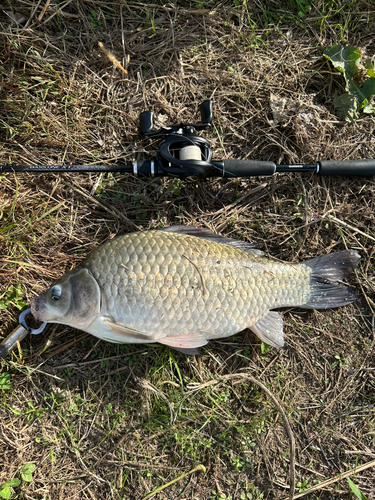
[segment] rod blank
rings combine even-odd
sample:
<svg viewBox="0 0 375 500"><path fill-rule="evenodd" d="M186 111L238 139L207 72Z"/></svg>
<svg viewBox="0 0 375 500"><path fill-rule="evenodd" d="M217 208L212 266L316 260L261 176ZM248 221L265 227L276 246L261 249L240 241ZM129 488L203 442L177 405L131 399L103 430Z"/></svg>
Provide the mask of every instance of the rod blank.
<svg viewBox="0 0 375 500"><path fill-rule="evenodd" d="M295 172L315 172L319 175L333 175L366 177L375 176L375 159L370 159L339 161L323 160L314 165L309 164L287 165L277 165L273 162L269 161L228 159L221 161L212 161L207 177L220 177L227 178L261 176L271 176L276 173ZM123 165L119 164L111 165L29 165L22 166L8 165L0 165L0 172L4 173L9 172L53 173L84 172L113 172L132 173L136 175L159 177L177 177L184 178L198 175L197 171L192 162L190 173L188 164L179 172L178 166L174 165L171 169L157 160L136 162L132 165ZM185 163L189 161L184 159Z"/></svg>

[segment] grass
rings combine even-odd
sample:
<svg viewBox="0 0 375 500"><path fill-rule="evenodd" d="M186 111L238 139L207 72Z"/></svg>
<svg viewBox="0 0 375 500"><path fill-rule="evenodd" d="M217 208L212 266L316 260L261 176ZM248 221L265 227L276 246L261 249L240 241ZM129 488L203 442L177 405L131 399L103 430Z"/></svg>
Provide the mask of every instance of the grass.
<svg viewBox="0 0 375 500"><path fill-rule="evenodd" d="M281 352L260 342L249 331L209 344L198 358L189 358L160 345L119 345L106 343L62 325L52 325L41 335L26 339L0 367L0 491L18 498L139 499L174 480L178 480L153 496L166 499L287 499L290 485L290 441L278 407L259 386L243 379L221 380L226 376L251 375L274 395L286 415L295 440L295 496L318 500L373 495L374 403L374 189L374 179L287 174L266 178L222 180L138 179L117 174L10 174L0 176L0 334L5 337L16 327L20 308L85 257L89 251L116 234L177 224L202 225L226 235L251 241L274 258L297 262L338 249L355 248L363 255L358 271L349 280L360 298L353 306L334 311L283 310L287 346ZM139 113L153 109L156 126L183 121L196 122L200 102L211 97L214 103L214 128L203 134L211 143L215 159L234 158L272 160L277 163L315 163L320 159L375 158L374 115L363 116L352 125L337 118L333 102L334 91L343 93L342 76L336 74L322 56L321 48L344 42L361 49L366 57L374 58L374 15L369 1L303 0L173 2L169 4L114 1L108 6L91 0L61 6L17 0L0 13L0 164L48 164L129 163L155 154L158 144L138 138ZM98 47L101 40L129 73L118 71ZM276 117L271 104L284 99L286 113ZM206 469L187 474L200 464Z"/></svg>

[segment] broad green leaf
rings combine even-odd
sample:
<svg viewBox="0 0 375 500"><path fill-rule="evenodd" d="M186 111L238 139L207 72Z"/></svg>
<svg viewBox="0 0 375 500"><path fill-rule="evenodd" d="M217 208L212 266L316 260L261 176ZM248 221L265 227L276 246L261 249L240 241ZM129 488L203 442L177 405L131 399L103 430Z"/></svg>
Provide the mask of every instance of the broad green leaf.
<svg viewBox="0 0 375 500"><path fill-rule="evenodd" d="M23 481L28 482L32 482L32 474L29 472L21 472L21 476L23 480Z"/></svg>
<svg viewBox="0 0 375 500"><path fill-rule="evenodd" d="M35 471L36 465L33 463L26 463L23 468L22 471L25 472L27 471L31 473Z"/></svg>
<svg viewBox="0 0 375 500"><path fill-rule="evenodd" d="M326 48L323 53L324 57L326 57L332 63L334 67L344 75L346 82L346 90L349 91L349 81L353 79L357 72L359 65L361 57L361 51L351 46L343 46L335 45L335 46Z"/></svg>
<svg viewBox="0 0 375 500"><path fill-rule="evenodd" d="M367 71L366 71L368 76L373 77L375 77L375 70L370 59L367 59L364 64Z"/></svg>
<svg viewBox="0 0 375 500"><path fill-rule="evenodd" d="M348 94L343 94L341 95L335 94L334 99L334 104L336 108L339 118L346 121L351 122L359 118L358 105L358 100L355 96Z"/></svg>
<svg viewBox="0 0 375 500"><path fill-rule="evenodd" d="M21 472L21 476L23 480L27 482L31 482L33 478L32 479L32 474L34 471L36 467L35 464L31 463L26 463Z"/></svg>
<svg viewBox="0 0 375 500"><path fill-rule="evenodd" d="M6 500L10 498L12 493L10 489L12 487L16 487L20 485L21 481L17 478L13 478L4 484L0 486L0 497Z"/></svg>
<svg viewBox="0 0 375 500"><path fill-rule="evenodd" d="M2 485L0 488L0 497L7 500L8 499L9 499L11 495L11 491L9 487L5 485Z"/></svg>
<svg viewBox="0 0 375 500"><path fill-rule="evenodd" d="M362 102L363 112L368 113L374 112L375 111L375 107L371 104L371 100L375 95L375 77L370 78L370 79L365 81L363 86L362 89L362 93L364 97L363 101Z"/></svg>
<svg viewBox="0 0 375 500"><path fill-rule="evenodd" d="M13 478L5 483L6 486L13 487L17 487L21 484L21 480L17 478Z"/></svg>
<svg viewBox="0 0 375 500"><path fill-rule="evenodd" d="M335 46L324 49L324 55L333 65L337 69L343 74L346 83L345 88L348 94L339 95L334 95L334 103L337 109L337 113L340 118L347 121L352 122L359 117L359 111L362 109L364 113L375 113L375 107L370 103L375 94L375 71L370 58L365 61L364 66L360 64L361 54L360 50L350 46L347 47L336 45ZM364 82L362 86L354 78L359 68L365 68L367 74L370 78Z"/></svg>
<svg viewBox="0 0 375 500"><path fill-rule="evenodd" d="M261 352L262 354L266 354L271 348L271 346L263 342L261 344Z"/></svg>
<svg viewBox="0 0 375 500"><path fill-rule="evenodd" d="M368 105L369 110L364 112L372 113L373 108L370 103L372 98L375 94L375 78L371 78L365 81L361 88L358 83L354 81L349 82L349 93L352 95L357 97L360 108L366 108Z"/></svg>
<svg viewBox="0 0 375 500"><path fill-rule="evenodd" d="M350 479L351 478L347 478L349 485L350 488L355 496L360 500L368 500L367 498L359 489Z"/></svg>

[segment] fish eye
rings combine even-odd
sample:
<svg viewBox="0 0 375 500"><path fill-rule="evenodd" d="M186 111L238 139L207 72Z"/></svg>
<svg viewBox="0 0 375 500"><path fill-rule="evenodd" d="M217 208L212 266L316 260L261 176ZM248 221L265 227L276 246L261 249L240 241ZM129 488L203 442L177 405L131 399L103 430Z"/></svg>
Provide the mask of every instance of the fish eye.
<svg viewBox="0 0 375 500"><path fill-rule="evenodd" d="M52 300L57 301L60 299L61 295L61 287L59 286L54 286L51 290L51 296Z"/></svg>

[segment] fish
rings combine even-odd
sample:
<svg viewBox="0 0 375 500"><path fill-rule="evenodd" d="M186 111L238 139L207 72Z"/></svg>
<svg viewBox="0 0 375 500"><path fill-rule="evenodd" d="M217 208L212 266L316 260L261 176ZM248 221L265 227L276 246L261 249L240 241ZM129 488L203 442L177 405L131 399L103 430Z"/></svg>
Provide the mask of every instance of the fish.
<svg viewBox="0 0 375 500"><path fill-rule="evenodd" d="M267 344L279 348L284 346L283 316L276 309L291 307L307 309L325 309L345 306L355 301L357 297L354 291L341 282L356 268L361 257L355 250L344 250L322 255L300 263L285 263L265 256L261 250L246 242L219 235L203 228L188 226L174 226L157 230L147 230L119 235L97 247L75 268L53 283L48 289L32 300L31 311L36 320L51 323L58 323L82 330L106 341L121 343L160 343L188 354L198 354L197 348L206 345L211 340L229 337L248 328Z"/></svg>

